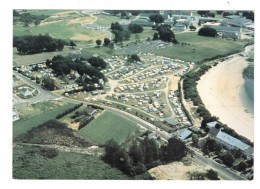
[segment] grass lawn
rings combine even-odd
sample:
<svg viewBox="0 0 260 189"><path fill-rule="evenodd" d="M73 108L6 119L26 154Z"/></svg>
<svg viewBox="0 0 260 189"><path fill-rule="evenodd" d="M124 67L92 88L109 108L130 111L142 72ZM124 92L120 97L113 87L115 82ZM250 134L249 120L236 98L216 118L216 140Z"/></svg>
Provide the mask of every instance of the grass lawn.
<svg viewBox="0 0 260 189"><path fill-rule="evenodd" d="M52 15L64 12L66 12L69 10L56 10L54 9L44 10L38 9L40 10L32 10L27 12L30 12L30 14L35 15L43 15L41 14L48 15Z"/></svg>
<svg viewBox="0 0 260 189"><path fill-rule="evenodd" d="M16 65L24 65L31 64L33 63L46 61L46 59L51 59L55 56L59 55L66 56L71 52L78 50L78 48L72 49L71 47L67 46L66 45L62 51L49 52L45 52L31 55L22 55L18 54L18 52L16 48L13 48L13 59Z"/></svg>
<svg viewBox="0 0 260 189"><path fill-rule="evenodd" d="M97 54L102 57L104 58L106 56L110 56L119 55L121 54L116 51L117 50L112 50L108 47L106 47L100 46L102 47L97 48L99 47L93 48L83 48L81 52L82 52L82 55L87 56L92 56L93 54Z"/></svg>
<svg viewBox="0 0 260 189"><path fill-rule="evenodd" d="M107 140L111 139L112 138L119 143L121 143L128 139L138 128L135 123L122 117L110 112L105 112L96 119L92 121L86 126L77 132L79 133L79 134L84 136L93 141L97 142L101 144L105 144Z"/></svg>
<svg viewBox="0 0 260 189"><path fill-rule="evenodd" d="M112 22L113 23L118 22L122 20L123 19L118 18L120 17L114 16L100 15L96 15L94 16L98 18L97 19L94 23L94 24L104 26L110 26Z"/></svg>
<svg viewBox="0 0 260 189"><path fill-rule="evenodd" d="M166 56L172 58L178 58L185 61L190 61L199 62L205 59L208 59L214 57L218 55L223 55L243 49L246 42L245 40L231 41L219 38L206 37L200 36L195 32L185 32L187 33L176 34L176 39L181 43L190 43L190 45L175 45L171 47L155 51L155 54L158 55Z"/></svg>
<svg viewBox="0 0 260 189"><path fill-rule="evenodd" d="M121 180L119 179L127 180L132 178L124 174L119 170L110 166L109 164L103 162L99 157L77 153L67 152L59 152L58 156L57 156L52 159L44 157L39 153L40 148L36 147L24 146L25 147L15 146L13 149L13 178L16 179L69 179L102 180L106 179L113 180Z"/></svg>
<svg viewBox="0 0 260 189"><path fill-rule="evenodd" d="M55 119L57 115L65 111L66 110L75 106L75 104L70 103L63 106L59 107L41 114L26 120L19 120L13 123L13 136L14 138L19 135L28 131L34 127L35 127L49 120L54 119Z"/></svg>

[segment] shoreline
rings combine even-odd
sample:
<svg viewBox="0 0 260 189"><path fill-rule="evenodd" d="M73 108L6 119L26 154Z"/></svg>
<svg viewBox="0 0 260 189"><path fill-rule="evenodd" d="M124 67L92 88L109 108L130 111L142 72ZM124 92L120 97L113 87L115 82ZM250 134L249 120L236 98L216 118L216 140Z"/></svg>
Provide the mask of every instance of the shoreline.
<svg viewBox="0 0 260 189"><path fill-rule="evenodd" d="M218 117L221 122L228 125L228 127L233 129L239 134L247 138L253 142L254 140L254 118L252 114L247 111L245 106L245 102L241 96L245 97L245 94L241 93L244 87L245 81L243 77L243 71L248 65L247 61L242 56L235 55L232 59L222 62L221 62L216 66L212 68L200 78L197 87L198 92L207 110L214 116Z"/></svg>

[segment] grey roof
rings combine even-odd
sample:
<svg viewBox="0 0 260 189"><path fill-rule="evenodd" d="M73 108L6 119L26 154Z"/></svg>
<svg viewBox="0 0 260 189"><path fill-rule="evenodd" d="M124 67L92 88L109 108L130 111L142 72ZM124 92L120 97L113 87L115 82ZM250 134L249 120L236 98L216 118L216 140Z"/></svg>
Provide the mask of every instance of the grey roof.
<svg viewBox="0 0 260 189"><path fill-rule="evenodd" d="M90 106L87 106L85 109L85 110L88 115L92 115L96 110Z"/></svg>
<svg viewBox="0 0 260 189"><path fill-rule="evenodd" d="M172 119L165 119L165 121L169 124L174 126L179 124L179 122Z"/></svg>
<svg viewBox="0 0 260 189"><path fill-rule="evenodd" d="M213 137L216 137L219 132L219 130L214 127L212 127L209 132L209 135Z"/></svg>
<svg viewBox="0 0 260 189"><path fill-rule="evenodd" d="M131 24L134 24L147 26L151 26L155 25L155 22L145 21L132 21Z"/></svg>
<svg viewBox="0 0 260 189"><path fill-rule="evenodd" d="M219 131L216 137L216 138L229 144L240 149L240 150L244 150L243 151L250 147L250 146L242 142L238 139L233 137L232 136L225 133L226 132Z"/></svg>
<svg viewBox="0 0 260 189"><path fill-rule="evenodd" d="M188 12L177 10L175 11L169 11L170 14L175 15L180 15L191 16L191 12L186 11Z"/></svg>
<svg viewBox="0 0 260 189"><path fill-rule="evenodd" d="M225 16L225 18L233 19L237 18L241 18L241 16L239 15L227 15L229 16Z"/></svg>
<svg viewBox="0 0 260 189"><path fill-rule="evenodd" d="M204 27L207 27L212 28L216 30L218 31L216 32L225 32L226 31L231 32L235 32L240 33L241 32L241 28L237 27L233 27L223 26L218 26L208 25L204 25Z"/></svg>
<svg viewBox="0 0 260 189"><path fill-rule="evenodd" d="M184 129L176 130L178 131L174 132L174 135L178 137L179 139L184 140L192 134L193 133L189 130L185 128Z"/></svg>
<svg viewBox="0 0 260 189"><path fill-rule="evenodd" d="M211 128L216 126L218 123L217 121L215 121L207 123L207 126Z"/></svg>

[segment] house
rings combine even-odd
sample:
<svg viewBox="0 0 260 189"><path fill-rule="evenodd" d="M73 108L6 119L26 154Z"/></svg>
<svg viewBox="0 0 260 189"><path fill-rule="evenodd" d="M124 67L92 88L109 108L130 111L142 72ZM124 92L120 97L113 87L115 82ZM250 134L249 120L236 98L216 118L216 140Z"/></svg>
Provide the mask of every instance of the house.
<svg viewBox="0 0 260 189"><path fill-rule="evenodd" d="M24 87L22 88L21 89L21 93L20 91L21 95L23 95L24 97L28 96L31 96L32 94L30 90L29 92L29 89Z"/></svg>
<svg viewBox="0 0 260 189"><path fill-rule="evenodd" d="M155 14L153 13L142 13L139 15L139 19L145 19L150 20L150 16Z"/></svg>
<svg viewBox="0 0 260 189"><path fill-rule="evenodd" d="M87 115L92 116L97 113L97 110L91 107L92 106L88 106L85 108L85 113L86 111Z"/></svg>
<svg viewBox="0 0 260 189"><path fill-rule="evenodd" d="M16 110L15 108L13 111L13 121L19 120L19 116L17 111Z"/></svg>
<svg viewBox="0 0 260 189"><path fill-rule="evenodd" d="M210 129L214 127L219 123L217 121L212 121L214 122L210 122L206 124L208 126L206 127Z"/></svg>
<svg viewBox="0 0 260 189"><path fill-rule="evenodd" d="M71 78L74 79L81 77L80 76L78 72L74 70L71 70L70 75Z"/></svg>
<svg viewBox="0 0 260 189"><path fill-rule="evenodd" d="M186 30L186 25L182 24L175 24L173 27L173 31L182 31Z"/></svg>
<svg viewBox="0 0 260 189"><path fill-rule="evenodd" d="M235 39L240 39L240 34L235 32L226 32L228 31L222 33L222 38L232 39L237 40Z"/></svg>
<svg viewBox="0 0 260 189"><path fill-rule="evenodd" d="M96 91L91 91L92 96L93 95L98 95L107 93L103 90L94 90Z"/></svg>
<svg viewBox="0 0 260 189"><path fill-rule="evenodd" d="M209 132L208 135L210 137L214 139L220 144L224 146L228 149L231 150L235 149L236 150L241 150L242 153L249 158L253 158L254 156L254 151L252 147L244 143L240 140L224 132L223 133L221 129L218 129L214 127L212 127Z"/></svg>
<svg viewBox="0 0 260 189"><path fill-rule="evenodd" d="M160 135L156 134L158 133L153 132L149 134L148 135L148 139L154 139L155 141L159 146L160 148L160 142L158 141L158 137L160 137Z"/></svg>
<svg viewBox="0 0 260 189"><path fill-rule="evenodd" d="M247 17L242 17L238 15L231 15L224 17L228 19L225 20L231 25L239 27L243 27L247 25L249 25L253 23L252 20L245 18Z"/></svg>
<svg viewBox="0 0 260 189"><path fill-rule="evenodd" d="M216 31L222 33L222 34L226 32L230 33L228 34L232 33L236 33L238 36L240 38L242 30L240 27L235 27L225 26L217 25L219 26L213 25L204 25L204 27L207 27L215 29Z"/></svg>
<svg viewBox="0 0 260 189"><path fill-rule="evenodd" d="M189 130L185 128L183 129L177 130L177 131L173 133L173 136L185 142L191 141L192 140L191 135L192 137L192 132Z"/></svg>

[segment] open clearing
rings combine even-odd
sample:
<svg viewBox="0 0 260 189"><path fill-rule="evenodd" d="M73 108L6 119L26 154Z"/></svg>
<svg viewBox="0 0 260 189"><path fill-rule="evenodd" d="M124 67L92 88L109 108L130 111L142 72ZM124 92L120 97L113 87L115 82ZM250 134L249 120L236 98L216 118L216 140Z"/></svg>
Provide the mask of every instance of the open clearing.
<svg viewBox="0 0 260 189"><path fill-rule="evenodd" d="M63 106L59 107L58 107L54 109L26 120L19 120L13 123L13 135L14 139L15 137L28 131L34 127L35 127L49 120L54 119L55 119L57 115L65 111L66 110L75 106L75 104L70 103Z"/></svg>
<svg viewBox="0 0 260 189"><path fill-rule="evenodd" d="M92 121L86 126L77 132L79 133L79 134L84 136L91 140L92 141L97 142L101 144L105 144L106 141L112 138L119 143L121 143L128 139L132 134L133 136L135 132L138 128L135 123L122 117L110 112L104 112L103 114L96 119Z"/></svg>
<svg viewBox="0 0 260 189"><path fill-rule="evenodd" d="M156 55L166 56L174 59L177 58L186 61L199 62L205 59L209 59L214 57L218 55L224 55L241 50L243 50L244 46L248 41L243 40L233 41L217 38L199 36L197 33L193 32L185 32L187 33L176 34L176 39L181 43L190 43L190 45L175 45L170 47L157 50L155 52Z"/></svg>

